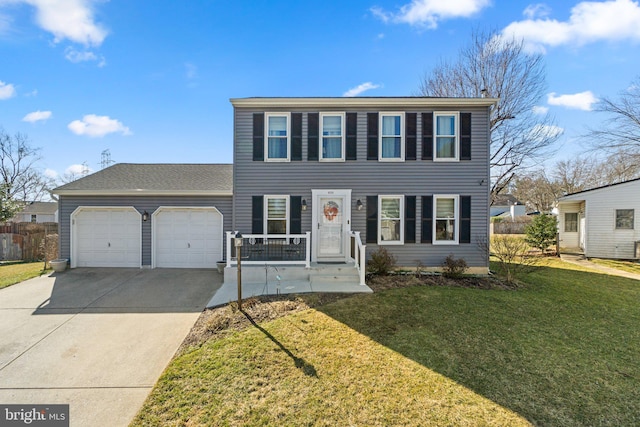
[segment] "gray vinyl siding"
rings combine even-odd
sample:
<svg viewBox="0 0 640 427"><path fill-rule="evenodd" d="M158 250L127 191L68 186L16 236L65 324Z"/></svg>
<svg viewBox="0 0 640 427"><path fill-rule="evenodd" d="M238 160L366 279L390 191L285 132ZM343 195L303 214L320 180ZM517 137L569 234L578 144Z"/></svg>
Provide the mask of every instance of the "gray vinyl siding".
<svg viewBox="0 0 640 427"><path fill-rule="evenodd" d="M417 128L417 160L409 160L402 162L383 162L367 160L367 112L390 111L401 111L397 109L357 109L357 161L333 162L307 161L308 112L323 112L330 111L351 112L355 111L341 108L329 109L276 109L256 110L245 108L236 108L234 112L234 222L232 228L244 233L251 232L251 210L252 196L268 194L302 196L310 207L302 213L302 232L310 231L313 207L311 189L351 189L351 230L360 232L364 243L366 232L366 206L360 212L356 208L357 199L366 205L366 196L379 195L397 195L418 196L416 206L416 243L385 247L397 256L400 265L415 266L418 260L426 266L440 266L449 253L458 258L464 258L470 267L488 267L487 256L479 249L478 242L489 238L489 153L488 108L464 108L453 106L447 108L404 110L418 113ZM303 134L302 161L296 161L277 163L252 160L252 114L265 111L272 112L278 111L303 112ZM420 113L431 111L456 111L472 113L472 161L437 162L422 159L422 123ZM437 245L420 243L421 229L421 196L436 194L471 195L471 244ZM378 249L376 244L367 244L367 255Z"/></svg>
<svg viewBox="0 0 640 427"><path fill-rule="evenodd" d="M141 213L146 211L151 215L159 206L184 207L215 207L222 213L224 230L230 230L232 222L232 196L187 197L181 196L59 196L59 248L61 258L70 259L70 216L78 206L92 206L109 207L132 206ZM151 240L152 226L150 220L142 223L142 266L151 266L152 244ZM223 240L222 245L224 254L226 245Z"/></svg>

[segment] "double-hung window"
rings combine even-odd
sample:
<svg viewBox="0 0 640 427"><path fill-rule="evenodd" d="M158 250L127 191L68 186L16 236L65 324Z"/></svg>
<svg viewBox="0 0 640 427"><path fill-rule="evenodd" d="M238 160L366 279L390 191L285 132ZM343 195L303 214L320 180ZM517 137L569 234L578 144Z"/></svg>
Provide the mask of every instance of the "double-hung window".
<svg viewBox="0 0 640 427"><path fill-rule="evenodd" d="M289 214L289 196L284 196L269 195L264 196L266 209L265 210L265 229L267 234L288 234L289 228L289 224L288 220Z"/></svg>
<svg viewBox="0 0 640 427"><path fill-rule="evenodd" d="M265 157L267 161L289 161L290 157L290 113L265 113L266 122L265 149L266 155Z"/></svg>
<svg viewBox="0 0 640 427"><path fill-rule="evenodd" d="M378 209L379 215L378 222L379 226L378 233L378 244L404 244L404 196L400 195L382 195L378 197Z"/></svg>
<svg viewBox="0 0 640 427"><path fill-rule="evenodd" d="M459 112L434 112L434 132L435 136L434 141L434 161L455 161L459 160Z"/></svg>
<svg viewBox="0 0 640 427"><path fill-rule="evenodd" d="M459 239L458 235L459 219L459 196L455 195L434 195L434 215L433 228L434 244L457 244Z"/></svg>
<svg viewBox="0 0 640 427"><path fill-rule="evenodd" d="M634 229L634 209L616 209L615 229L628 229L630 230Z"/></svg>
<svg viewBox="0 0 640 427"><path fill-rule="evenodd" d="M564 232L577 232L578 230L578 213L565 213L564 220Z"/></svg>
<svg viewBox="0 0 640 427"><path fill-rule="evenodd" d="M320 128L321 134L320 161L343 161L345 158L345 113L320 113Z"/></svg>
<svg viewBox="0 0 640 427"><path fill-rule="evenodd" d="M389 112L385 112L379 114L381 126L379 145L379 161L404 161L404 152L405 148L404 133L404 113Z"/></svg>

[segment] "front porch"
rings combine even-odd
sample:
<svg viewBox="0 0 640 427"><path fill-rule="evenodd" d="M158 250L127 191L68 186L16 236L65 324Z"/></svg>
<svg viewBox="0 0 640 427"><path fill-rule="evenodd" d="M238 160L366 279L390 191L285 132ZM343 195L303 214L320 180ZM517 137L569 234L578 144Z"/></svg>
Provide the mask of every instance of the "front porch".
<svg viewBox="0 0 640 427"><path fill-rule="evenodd" d="M303 234L274 235L254 234L242 235L241 257L242 293L244 299L252 296L320 292L369 293L373 291L365 284L366 262L366 247L362 243L359 232L348 232L348 251L343 262L324 263L311 261L311 232ZM226 250L227 256L223 285L213 297L207 306L213 307L237 300L237 251L234 232L226 232Z"/></svg>

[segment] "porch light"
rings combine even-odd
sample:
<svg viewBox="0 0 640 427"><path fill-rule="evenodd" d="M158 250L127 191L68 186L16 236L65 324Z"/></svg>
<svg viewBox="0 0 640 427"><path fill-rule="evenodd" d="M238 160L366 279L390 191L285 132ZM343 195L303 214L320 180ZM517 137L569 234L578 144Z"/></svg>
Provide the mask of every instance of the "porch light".
<svg viewBox="0 0 640 427"><path fill-rule="evenodd" d="M301 207L302 211L306 211L307 209L307 204L306 199L303 199L301 203Z"/></svg>
<svg viewBox="0 0 640 427"><path fill-rule="evenodd" d="M362 210L363 206L363 204L361 200L359 198L356 203L357 210L360 211Z"/></svg>
<svg viewBox="0 0 640 427"><path fill-rule="evenodd" d="M149 217L149 213L145 210L142 215L142 221L144 222L148 221Z"/></svg>
<svg viewBox="0 0 640 427"><path fill-rule="evenodd" d="M234 243L235 247L242 247L243 243L243 238L242 234L238 231L235 236Z"/></svg>

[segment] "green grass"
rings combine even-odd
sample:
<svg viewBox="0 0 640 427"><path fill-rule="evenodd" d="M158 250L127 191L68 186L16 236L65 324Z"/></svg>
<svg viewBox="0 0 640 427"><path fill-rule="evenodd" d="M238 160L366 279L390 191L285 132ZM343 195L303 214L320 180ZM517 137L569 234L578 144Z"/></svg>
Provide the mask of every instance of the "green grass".
<svg viewBox="0 0 640 427"><path fill-rule="evenodd" d="M547 259L545 265L519 278L527 285L516 291L498 291L424 286L394 289L367 295L360 295L253 327L191 349L172 361L132 425L474 425L617 426L640 425L640 281L588 272L554 259Z"/></svg>
<svg viewBox="0 0 640 427"><path fill-rule="evenodd" d="M31 278L39 276L45 273L43 270L43 262L36 262L26 263L19 262L0 265L0 289L4 288Z"/></svg>
<svg viewBox="0 0 640 427"><path fill-rule="evenodd" d="M593 262L593 263L612 268L632 273L640 274L640 263L636 262L617 260L606 259L590 258L589 261Z"/></svg>

